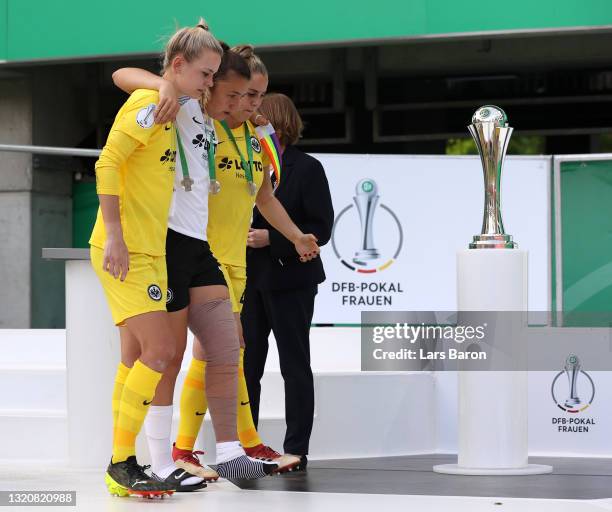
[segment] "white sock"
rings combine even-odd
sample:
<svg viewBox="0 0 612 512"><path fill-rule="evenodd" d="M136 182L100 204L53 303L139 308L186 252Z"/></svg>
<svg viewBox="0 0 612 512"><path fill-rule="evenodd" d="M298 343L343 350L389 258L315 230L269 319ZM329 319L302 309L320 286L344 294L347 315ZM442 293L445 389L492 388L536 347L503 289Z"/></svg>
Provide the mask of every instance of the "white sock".
<svg viewBox="0 0 612 512"><path fill-rule="evenodd" d="M150 406L145 419L145 430L152 464L151 469L153 473L160 477L165 479L177 469L172 458L171 451L171 434L173 411L173 405L167 406ZM183 480L182 485L194 485L202 482L202 478L195 477Z"/></svg>
<svg viewBox="0 0 612 512"><path fill-rule="evenodd" d="M229 442L216 443L216 463L218 464L223 463L241 456L241 455L246 455L239 441L231 441Z"/></svg>
<svg viewBox="0 0 612 512"><path fill-rule="evenodd" d="M171 466L176 469L171 453L171 434L173 410L173 404L166 406L150 406L144 422L145 429L152 465L152 471L159 476L163 478L167 477L171 472L165 475L159 473L164 470Z"/></svg>

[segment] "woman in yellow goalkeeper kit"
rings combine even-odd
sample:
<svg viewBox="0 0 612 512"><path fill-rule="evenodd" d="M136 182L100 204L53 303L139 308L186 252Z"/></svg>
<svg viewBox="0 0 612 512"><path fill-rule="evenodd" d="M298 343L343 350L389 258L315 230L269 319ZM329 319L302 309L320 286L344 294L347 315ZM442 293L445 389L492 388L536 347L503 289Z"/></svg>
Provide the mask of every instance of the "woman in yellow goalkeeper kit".
<svg viewBox="0 0 612 512"><path fill-rule="evenodd" d="M133 494L149 496L172 494L176 485L150 477L136 461L135 441L156 391L157 386L174 355L175 346L166 307L167 279L165 253L169 211L175 178L176 130L173 124L160 125L154 123L154 114L159 102L158 91L139 89L134 91L118 113L96 166L97 187L100 203L97 219L90 239L92 264L102 284L115 324L139 342L138 358L124 365L124 348L122 344L122 361L117 372L113 394L114 437L112 457L105 476L107 487L112 494L123 496ZM212 79L220 64L223 49L209 32L198 26L178 30L167 44L164 59L164 76L183 97L200 98L213 83Z"/></svg>
<svg viewBox="0 0 612 512"><path fill-rule="evenodd" d="M314 235L304 235L291 220L282 206L274 196L269 171L270 162L263 150L253 124L249 119L258 117L257 110L268 88L268 73L264 64L248 44L231 49L246 59L251 70L251 78L247 94L241 105L241 111L232 114L224 121L214 123L218 139L216 155L216 175L220 185L220 192L209 197L208 239L213 253L219 262L228 286L241 342L238 383L238 436L247 455L253 458L270 461L278 465L278 473L287 471L300 464L300 458L292 455L282 455L263 443L253 423L243 366L244 344L240 315L246 282L246 245L254 206L293 244L302 261L307 261L317 256L319 250ZM191 381L185 381L182 394L180 420L176 448L185 452L184 458L194 459L191 455L202 420L201 412L207 410L206 396L191 387ZM194 342L194 355L190 368L205 368L204 354L198 344ZM198 468L183 466L190 471Z"/></svg>

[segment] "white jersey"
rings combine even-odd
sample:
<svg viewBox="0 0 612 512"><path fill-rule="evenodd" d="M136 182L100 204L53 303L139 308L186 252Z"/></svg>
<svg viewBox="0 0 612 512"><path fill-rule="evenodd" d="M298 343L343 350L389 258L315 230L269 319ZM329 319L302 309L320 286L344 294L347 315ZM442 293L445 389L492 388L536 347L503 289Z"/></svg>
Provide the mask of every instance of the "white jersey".
<svg viewBox="0 0 612 512"><path fill-rule="evenodd" d="M180 98L181 106L176 119L176 124L184 151L190 179L193 180L190 191L185 190L183 184L184 174L177 142L176 167L173 198L168 221L168 227L178 233L205 241L207 240L208 206L209 183L208 148L210 143L216 144L216 137L213 121L210 117L203 115L198 101L191 98Z"/></svg>

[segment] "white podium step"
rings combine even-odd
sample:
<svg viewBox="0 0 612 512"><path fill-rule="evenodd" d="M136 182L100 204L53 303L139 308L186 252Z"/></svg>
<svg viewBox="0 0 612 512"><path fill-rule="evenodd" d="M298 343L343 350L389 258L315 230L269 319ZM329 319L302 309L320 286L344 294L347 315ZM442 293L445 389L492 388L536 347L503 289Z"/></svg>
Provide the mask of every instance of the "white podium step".
<svg viewBox="0 0 612 512"><path fill-rule="evenodd" d="M430 453L436 450L434 379L432 374L420 372L371 372L315 373L315 415L311 443L310 457L314 459L376 457L404 455L418 453ZM284 407L284 392L280 373L271 372L265 375L262 381L262 398L266 398L266 408L262 407L258 430L264 442L278 451L282 451L285 430ZM208 462L214 461L215 454L214 435L208 413L196 446L206 452L204 459ZM140 453L145 454L146 448L142 433L139 442ZM177 432L178 416L175 410L173 435Z"/></svg>
<svg viewBox="0 0 612 512"><path fill-rule="evenodd" d="M0 460L16 462L20 464L29 461L44 461L48 463L52 461L65 462L67 458L67 420L65 411L49 410L43 410L5 409L0 411L0 437L3 441L0 447ZM87 453L82 455L87 458Z"/></svg>
<svg viewBox="0 0 612 512"><path fill-rule="evenodd" d="M402 455L435 451L434 406L434 383L432 375L420 373L372 374L351 372L335 374L315 374L315 415L311 446L311 458L334 458ZM22 374L15 369L1 373L0 381L13 391L12 396L4 396L0 410L0 435L2 439L16 441L3 443L0 447L0 459L41 460L65 459L67 451L67 422L65 404L65 376L63 371L44 369L36 371L30 368ZM267 443L281 452L285 433L284 404L284 390L280 373L269 373L262 380L262 405L259 426L260 436ZM213 461L215 455L213 426L207 416L197 446L206 452L206 461ZM138 443L140 458L144 464L148 458L142 433ZM178 406L172 423L174 436L178 426ZM21 382L23 393L16 395L14 390ZM363 400L367 396L380 398L373 400Z"/></svg>
<svg viewBox="0 0 612 512"><path fill-rule="evenodd" d="M40 367L65 367L66 361L66 331L62 329L0 329L0 367L16 365Z"/></svg>
<svg viewBox="0 0 612 512"><path fill-rule="evenodd" d="M435 452L435 400L434 375L425 373L363 373L358 371L359 330L322 328L314 330L311 338L315 384L315 415L310 454L312 458L330 458L402 455ZM0 445L0 460L19 460L25 463L67 461L68 446L65 330L0 330L0 437L6 441ZM271 339L269 363L262 384L259 430L263 441L281 452L285 433L284 404L284 383L279 370L275 347ZM211 461L215 458L213 426L207 416L197 446L207 452L205 460ZM189 361L187 357L177 382L175 404L179 403L181 389ZM138 439L139 459L146 464L148 457L143 434ZM328 360L332 356L343 364L335 365L352 371L330 372ZM101 421L110 414L110 402L101 405ZM178 427L178 406L173 423L173 436ZM330 347L329 338L332 334L337 345ZM100 443L99 439L92 438L91 443ZM191 353L191 339L186 354ZM105 463L96 459L95 466Z"/></svg>
<svg viewBox="0 0 612 512"><path fill-rule="evenodd" d="M0 367L0 413L5 410L23 410L27 411L50 410L66 413L66 369L58 366L37 366L13 365ZM261 417L284 417L284 391L281 373L271 373L262 379L263 398L261 404ZM178 405L186 370L182 370L178 377L174 400Z"/></svg>
<svg viewBox="0 0 612 512"><path fill-rule="evenodd" d="M65 367L57 366L38 366L12 365L10 366L0 366L0 411L16 409L23 410L49 410L66 412L66 374Z"/></svg>

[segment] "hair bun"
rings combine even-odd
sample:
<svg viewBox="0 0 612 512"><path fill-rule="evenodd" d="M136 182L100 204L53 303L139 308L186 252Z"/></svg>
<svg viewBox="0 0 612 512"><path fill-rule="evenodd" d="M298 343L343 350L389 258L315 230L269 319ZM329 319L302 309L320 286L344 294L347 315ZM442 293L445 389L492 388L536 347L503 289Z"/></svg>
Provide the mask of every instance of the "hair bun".
<svg viewBox="0 0 612 512"><path fill-rule="evenodd" d="M198 23L196 27L199 28L201 28L206 31L209 31L209 27L206 22L204 18L200 18Z"/></svg>
<svg viewBox="0 0 612 512"><path fill-rule="evenodd" d="M253 56L254 52L254 46L249 44L244 44L246 45L239 45L232 48L232 52L233 51L241 56L246 59L250 59Z"/></svg>

